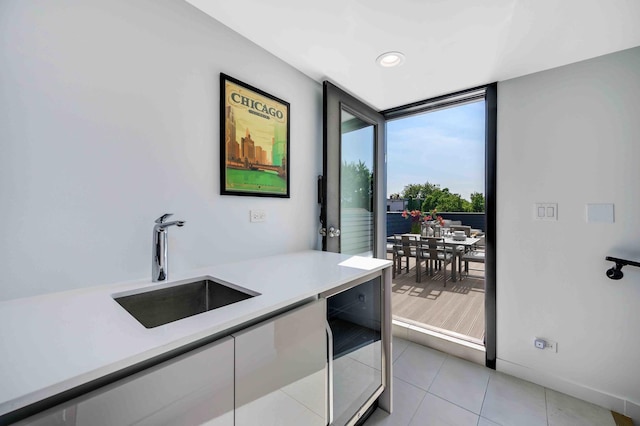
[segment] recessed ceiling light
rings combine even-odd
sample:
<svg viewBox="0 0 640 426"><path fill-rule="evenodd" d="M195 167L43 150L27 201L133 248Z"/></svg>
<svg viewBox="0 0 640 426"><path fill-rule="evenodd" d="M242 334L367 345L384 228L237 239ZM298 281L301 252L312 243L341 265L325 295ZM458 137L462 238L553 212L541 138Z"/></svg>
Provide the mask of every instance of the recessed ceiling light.
<svg viewBox="0 0 640 426"><path fill-rule="evenodd" d="M392 51L381 54L376 60L376 61L380 66L385 67L393 67L398 66L404 63L405 57L403 53L396 51Z"/></svg>

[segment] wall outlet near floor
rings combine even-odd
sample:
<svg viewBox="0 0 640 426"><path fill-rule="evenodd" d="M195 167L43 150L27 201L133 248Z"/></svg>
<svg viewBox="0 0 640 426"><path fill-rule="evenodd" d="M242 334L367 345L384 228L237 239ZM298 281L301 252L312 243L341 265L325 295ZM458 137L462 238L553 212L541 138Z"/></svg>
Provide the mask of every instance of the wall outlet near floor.
<svg viewBox="0 0 640 426"><path fill-rule="evenodd" d="M553 352L556 353L558 352L558 343L549 339L536 337L534 340L534 346L539 349L548 349Z"/></svg>
<svg viewBox="0 0 640 426"><path fill-rule="evenodd" d="M265 210L257 209L253 209L251 210L250 211L250 222L264 222L266 221L266 217L267 215Z"/></svg>

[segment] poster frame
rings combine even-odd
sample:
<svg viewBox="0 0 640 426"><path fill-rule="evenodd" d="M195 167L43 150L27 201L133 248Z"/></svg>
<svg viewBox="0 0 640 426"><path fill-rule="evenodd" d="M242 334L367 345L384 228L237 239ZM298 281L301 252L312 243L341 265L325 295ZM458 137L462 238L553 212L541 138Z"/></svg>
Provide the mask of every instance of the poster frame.
<svg viewBox="0 0 640 426"><path fill-rule="evenodd" d="M223 73L220 73L220 190L221 195L253 196L262 197L290 198L290 104L285 101L262 90ZM227 111L230 107L232 111L234 106L231 100L233 93L233 85L247 94L253 93L265 98L276 106L273 110L258 101L254 104L261 108L246 108L260 120L265 118L286 121L286 136L284 142L284 158L281 165L268 165L252 164L246 159L235 159L235 167L229 167L227 163L228 156L227 135L231 123L227 119ZM228 168L244 169L248 169L265 172L267 168L272 173L276 173L287 182L285 192L278 192L262 188L258 185L247 185L243 188L233 188L234 184L227 181L227 172ZM243 146L236 132L236 141L239 145L239 150L242 151ZM229 82L232 90L226 89Z"/></svg>

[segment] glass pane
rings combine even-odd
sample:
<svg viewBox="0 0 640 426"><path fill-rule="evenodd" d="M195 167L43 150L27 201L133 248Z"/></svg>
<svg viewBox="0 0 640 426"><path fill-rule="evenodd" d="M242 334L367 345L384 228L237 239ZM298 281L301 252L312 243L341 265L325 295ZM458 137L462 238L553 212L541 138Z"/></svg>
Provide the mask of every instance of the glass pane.
<svg viewBox="0 0 640 426"><path fill-rule="evenodd" d="M382 288L381 281L379 277L327 298L327 318L333 334L334 364L333 368L334 412L334 425L344 425L382 385L382 379L381 312Z"/></svg>
<svg viewBox="0 0 640 426"><path fill-rule="evenodd" d="M340 241L342 253L373 257L374 248L373 184L374 164L374 126L354 116L342 109L341 122L341 189L340 218L341 230Z"/></svg>

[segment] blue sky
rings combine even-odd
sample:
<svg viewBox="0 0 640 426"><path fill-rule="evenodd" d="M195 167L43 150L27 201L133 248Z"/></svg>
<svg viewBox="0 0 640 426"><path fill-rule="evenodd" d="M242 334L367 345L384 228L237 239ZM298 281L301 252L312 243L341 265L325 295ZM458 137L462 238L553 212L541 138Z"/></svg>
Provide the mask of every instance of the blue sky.
<svg viewBox="0 0 640 426"><path fill-rule="evenodd" d="M387 122L387 196L394 193L400 193L406 184L423 184L427 181L434 184L439 184L441 188L449 188L450 192L459 194L468 201L472 192L484 192L484 159L485 139L484 101L472 103Z"/></svg>

